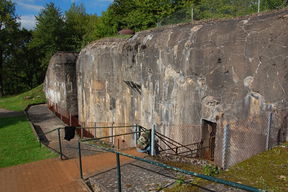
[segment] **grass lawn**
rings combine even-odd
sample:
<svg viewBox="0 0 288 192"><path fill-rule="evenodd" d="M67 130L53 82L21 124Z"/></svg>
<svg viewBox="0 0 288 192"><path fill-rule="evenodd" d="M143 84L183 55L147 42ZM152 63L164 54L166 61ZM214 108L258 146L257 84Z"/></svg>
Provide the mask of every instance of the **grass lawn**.
<svg viewBox="0 0 288 192"><path fill-rule="evenodd" d="M16 96L13 96L0 98L0 108L2 108L14 111L22 111L28 106L26 105L37 103L42 103L46 101L45 96L43 90L43 84L27 92L25 92Z"/></svg>
<svg viewBox="0 0 288 192"><path fill-rule="evenodd" d="M225 171L220 171L220 174L215 176L215 177L244 184L247 185L266 190L270 192L288 192L288 143L274 148L270 150L257 155L228 169ZM172 187L164 190L166 192L182 192L199 191L199 188L194 186L190 184L181 184L177 183ZM173 166L192 171L199 173L205 174L204 170L198 167L192 166L187 164L175 163L167 163ZM201 179L195 178L193 183L201 186L205 186L212 183Z"/></svg>
<svg viewBox="0 0 288 192"><path fill-rule="evenodd" d="M55 157L57 157L57 155L44 147L40 147L38 142L33 133L28 121L26 120L25 116L17 116L19 117L0 118L0 167L5 167L20 164L26 163L39 160Z"/></svg>

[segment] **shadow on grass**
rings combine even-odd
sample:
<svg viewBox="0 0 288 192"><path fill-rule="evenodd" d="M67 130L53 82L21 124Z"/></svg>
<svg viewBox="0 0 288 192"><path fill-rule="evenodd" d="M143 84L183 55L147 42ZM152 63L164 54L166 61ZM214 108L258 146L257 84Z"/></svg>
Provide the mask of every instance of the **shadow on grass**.
<svg viewBox="0 0 288 192"><path fill-rule="evenodd" d="M22 115L11 117L5 117L1 118L0 116L0 129L9 127L13 125L16 125L23 122L27 122L27 120L23 113L22 114Z"/></svg>
<svg viewBox="0 0 288 192"><path fill-rule="evenodd" d="M4 118L0 118L0 139L1 137L0 144L0 167L5 167L35 161L55 157L54 153L44 148L40 148L39 142L37 142L37 139L33 133L30 126L29 122L24 115L23 116Z"/></svg>

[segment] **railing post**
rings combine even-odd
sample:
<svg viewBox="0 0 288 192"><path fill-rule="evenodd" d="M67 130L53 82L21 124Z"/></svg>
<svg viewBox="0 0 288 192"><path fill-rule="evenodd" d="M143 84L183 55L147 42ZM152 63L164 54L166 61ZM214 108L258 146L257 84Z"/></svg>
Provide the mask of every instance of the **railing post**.
<svg viewBox="0 0 288 192"><path fill-rule="evenodd" d="M120 160L119 153L116 153L116 157L117 167L117 180L118 188L118 192L121 192L122 191L121 180L121 173Z"/></svg>
<svg viewBox="0 0 288 192"><path fill-rule="evenodd" d="M136 132L137 130L136 136L136 140L138 140L141 134L140 131L142 131L139 125L137 123L136 126Z"/></svg>
<svg viewBox="0 0 288 192"><path fill-rule="evenodd" d="M80 138L83 139L83 130L86 125L86 123L84 123L83 122L84 126L80 128L80 136L81 134Z"/></svg>
<svg viewBox="0 0 288 192"><path fill-rule="evenodd" d="M267 134L266 132L266 150L269 150L270 148L269 143L271 131L272 119L272 112L269 112L268 117Z"/></svg>
<svg viewBox="0 0 288 192"><path fill-rule="evenodd" d="M111 128L111 136L113 137L110 137L110 141L113 145L114 138L113 135L114 137L114 123L113 121Z"/></svg>
<svg viewBox="0 0 288 192"><path fill-rule="evenodd" d="M134 124L133 127L133 131L137 133L134 133L133 135L135 142L135 146L137 146L138 135L137 131L138 133L138 128L137 124Z"/></svg>
<svg viewBox="0 0 288 192"><path fill-rule="evenodd" d="M151 130L151 147L150 154L151 156L155 156L155 133L156 125L154 124Z"/></svg>
<svg viewBox="0 0 288 192"><path fill-rule="evenodd" d="M78 147L79 161L80 176L81 179L83 179L83 175L82 164L81 149L81 144L79 140L78 141Z"/></svg>
<svg viewBox="0 0 288 192"><path fill-rule="evenodd" d="M227 161L226 163L227 159L228 148L229 142L228 144L229 138L229 133L230 125L228 124L226 124L224 128L223 139L222 154L222 168L225 170L227 167Z"/></svg>
<svg viewBox="0 0 288 192"><path fill-rule="evenodd" d="M58 135L58 139L59 147L60 155L60 159L63 160L62 150L61 137L60 132L60 128L57 129Z"/></svg>
<svg viewBox="0 0 288 192"><path fill-rule="evenodd" d="M96 138L96 122L94 122L94 138Z"/></svg>

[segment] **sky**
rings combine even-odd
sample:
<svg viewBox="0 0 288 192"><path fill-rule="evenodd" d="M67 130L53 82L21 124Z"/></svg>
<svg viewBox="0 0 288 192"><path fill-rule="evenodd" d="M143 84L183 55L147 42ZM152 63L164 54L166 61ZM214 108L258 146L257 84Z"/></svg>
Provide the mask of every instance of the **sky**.
<svg viewBox="0 0 288 192"><path fill-rule="evenodd" d="M72 3L74 2L78 4L82 3L84 6L88 14L94 14L101 15L101 13L107 9L109 5L114 1L112 0L12 0L15 4L16 9L16 13L19 18L19 22L21 22L21 27L23 27L27 29L32 29L34 28L36 23L35 16L36 15L37 16L47 3L53 2L62 12L63 13L68 9L69 9Z"/></svg>

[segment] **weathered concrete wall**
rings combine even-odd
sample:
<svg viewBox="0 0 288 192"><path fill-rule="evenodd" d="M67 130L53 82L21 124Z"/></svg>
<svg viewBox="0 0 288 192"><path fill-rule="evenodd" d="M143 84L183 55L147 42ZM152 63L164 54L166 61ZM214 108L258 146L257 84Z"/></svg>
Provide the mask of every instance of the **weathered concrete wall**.
<svg viewBox="0 0 288 192"><path fill-rule="evenodd" d="M185 24L155 29L138 33L128 40L105 39L92 43L81 51L77 63L79 120L82 124L89 125L105 123L110 125L129 124L137 123L151 129L152 124L157 124L157 130L177 141L184 144L200 141L202 119L217 123L215 159L216 163L221 164L221 159L223 126L228 123L239 122L249 122L255 119L259 119L258 124L254 122L250 129L262 131L267 111L282 108L287 108L288 76L288 10L283 10L278 12L247 18L206 22L194 24ZM251 140L248 146L259 145L257 140ZM282 111L280 116L288 115ZM285 124L283 129L287 129L287 120ZM241 129L241 125L234 129ZM249 132L246 125L244 129Z"/></svg>
<svg viewBox="0 0 288 192"><path fill-rule="evenodd" d="M78 57L78 53L62 52L57 52L51 59L47 70L45 79L44 88L45 94L48 101L49 107L52 107L54 111L55 111L67 118L70 116L78 116L77 88L76 77L76 61Z"/></svg>

